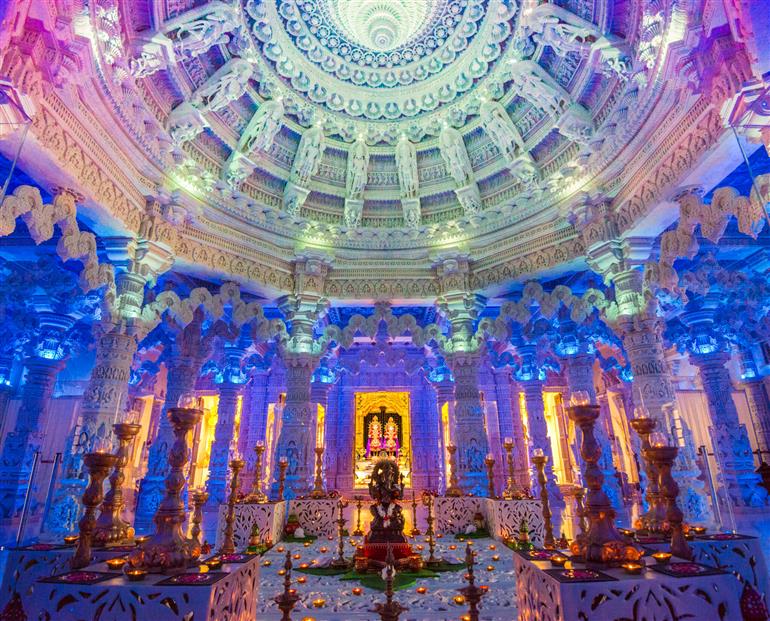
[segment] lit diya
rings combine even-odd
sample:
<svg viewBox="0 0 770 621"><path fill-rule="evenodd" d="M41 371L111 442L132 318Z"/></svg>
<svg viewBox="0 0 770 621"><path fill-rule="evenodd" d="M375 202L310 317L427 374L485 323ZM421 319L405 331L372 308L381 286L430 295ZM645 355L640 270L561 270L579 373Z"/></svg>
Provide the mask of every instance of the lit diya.
<svg viewBox="0 0 770 621"><path fill-rule="evenodd" d="M363 591L363 589L359 587L354 587L352 590L352 594L358 596L362 595Z"/></svg>
<svg viewBox="0 0 770 621"><path fill-rule="evenodd" d="M632 562L628 562L621 565L622 569L629 575L640 575L645 567L643 564Z"/></svg>
<svg viewBox="0 0 770 621"><path fill-rule="evenodd" d="M125 571L125 575L129 581L134 582L139 582L144 580L147 574L147 571L138 568L134 568Z"/></svg>
<svg viewBox="0 0 770 621"><path fill-rule="evenodd" d="M261 566L268 567L272 564L272 561L268 559L264 559Z"/></svg>
<svg viewBox="0 0 770 621"><path fill-rule="evenodd" d="M500 556L496 554L492 556L492 561L496 562L500 560Z"/></svg>
<svg viewBox="0 0 770 621"><path fill-rule="evenodd" d="M310 542L306 542L303 544L305 548L311 547L310 546Z"/></svg>
<svg viewBox="0 0 770 621"><path fill-rule="evenodd" d="M452 545L449 545L449 550L456 550L457 548L458 547L454 544L450 544Z"/></svg>
<svg viewBox="0 0 770 621"><path fill-rule="evenodd" d="M703 535L707 532L707 528L703 526L694 526L690 528L691 532L696 535Z"/></svg>
<svg viewBox="0 0 770 621"><path fill-rule="evenodd" d="M464 605L466 600L464 596L462 595L457 595L453 597L453 600L456 605Z"/></svg>
<svg viewBox="0 0 770 621"><path fill-rule="evenodd" d="M488 571L492 571L496 568L492 565L488 565L487 567L486 565L486 570Z"/></svg>
<svg viewBox="0 0 770 621"><path fill-rule="evenodd" d="M118 570L122 569L125 564L126 564L127 560L126 558L114 558L106 560L107 567L112 570Z"/></svg>
<svg viewBox="0 0 770 621"><path fill-rule="evenodd" d="M299 569L300 569L304 570L309 568L309 564L306 562L304 562L299 565Z"/></svg>
<svg viewBox="0 0 770 621"><path fill-rule="evenodd" d="M326 600L322 598L317 598L312 601L312 603L313 607L318 608L323 608L326 604Z"/></svg>
<svg viewBox="0 0 770 621"><path fill-rule="evenodd" d="M326 553L328 552L328 548L324 546L325 547L321 547L320 550L321 553Z"/></svg>
<svg viewBox="0 0 770 621"><path fill-rule="evenodd" d="M671 560L672 554L667 552L662 551L658 551L651 555L656 562L660 564L667 564Z"/></svg>
<svg viewBox="0 0 770 621"><path fill-rule="evenodd" d="M420 586L416 588L416 592L419 594L423 595L427 593L428 589L424 586Z"/></svg>
<svg viewBox="0 0 770 621"><path fill-rule="evenodd" d="M286 550L285 549L284 546L278 546L276 549L277 552L282 553Z"/></svg>
<svg viewBox="0 0 770 621"><path fill-rule="evenodd" d="M205 562L209 567L209 568L213 570L217 570L221 568L222 564L222 560L221 559L216 557L212 557Z"/></svg>
<svg viewBox="0 0 770 621"><path fill-rule="evenodd" d="M556 567L564 567L568 559L566 556L559 554L555 554L550 557L551 566Z"/></svg>
<svg viewBox="0 0 770 621"><path fill-rule="evenodd" d="M300 584L305 584L307 580L308 579L304 576L301 576L297 578L297 582Z"/></svg>
<svg viewBox="0 0 770 621"><path fill-rule="evenodd" d="M295 560L299 560L301 558L301 554L300 553L296 553L292 555L292 558Z"/></svg>
<svg viewBox="0 0 770 621"><path fill-rule="evenodd" d="M489 550L493 550L492 551L496 550L496 545L494 544L490 544L489 546Z"/></svg>
<svg viewBox="0 0 770 621"><path fill-rule="evenodd" d="M144 536L135 537L135 542L137 545L141 545L148 541L150 539L150 535L142 535Z"/></svg>
<svg viewBox="0 0 770 621"><path fill-rule="evenodd" d="M74 545L77 541L79 537L78 535L66 535L68 536L64 536L63 540L66 545Z"/></svg>

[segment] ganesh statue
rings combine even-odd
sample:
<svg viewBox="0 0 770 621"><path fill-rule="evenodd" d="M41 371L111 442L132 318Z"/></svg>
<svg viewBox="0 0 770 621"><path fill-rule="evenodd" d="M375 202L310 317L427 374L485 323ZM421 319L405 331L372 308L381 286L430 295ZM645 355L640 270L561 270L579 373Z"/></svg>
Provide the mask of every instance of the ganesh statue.
<svg viewBox="0 0 770 621"><path fill-rule="evenodd" d="M356 570L360 572L367 571L379 571L384 567L389 546L392 551L397 567L418 570L422 567L422 560L419 554L414 553L403 532L405 524L401 506L396 502L403 497L404 484L396 461L389 458L381 458L374 464L369 484L369 493L374 502L370 509L372 516L369 533L365 536L363 544L356 553Z"/></svg>

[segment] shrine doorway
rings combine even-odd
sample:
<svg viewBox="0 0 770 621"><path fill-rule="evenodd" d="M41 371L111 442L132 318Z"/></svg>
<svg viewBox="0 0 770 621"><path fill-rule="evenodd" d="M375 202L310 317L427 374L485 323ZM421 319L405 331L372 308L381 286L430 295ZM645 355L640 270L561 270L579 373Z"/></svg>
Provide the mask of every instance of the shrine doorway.
<svg viewBox="0 0 770 621"><path fill-rule="evenodd" d="M358 489L367 488L371 471L375 461L381 457L390 457L396 459L406 487L411 487L411 447L410 392L375 391L375 392L355 392L355 436L353 465L354 469L354 487Z"/></svg>

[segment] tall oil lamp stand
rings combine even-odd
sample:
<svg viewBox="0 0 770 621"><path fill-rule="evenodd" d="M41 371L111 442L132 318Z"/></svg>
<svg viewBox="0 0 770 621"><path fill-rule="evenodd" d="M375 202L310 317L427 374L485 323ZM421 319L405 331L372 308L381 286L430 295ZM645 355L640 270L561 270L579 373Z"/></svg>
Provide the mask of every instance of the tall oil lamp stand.
<svg viewBox="0 0 770 621"><path fill-rule="evenodd" d="M355 496L357 514L356 527L352 534L355 536L363 536L364 533L361 527L361 512L363 500L362 496Z"/></svg>
<svg viewBox="0 0 770 621"><path fill-rule="evenodd" d="M316 460L315 467L315 473L314 488L310 494L311 498L319 499L327 497L326 491L324 490L323 475L323 460L324 446L317 446L315 449Z"/></svg>
<svg viewBox="0 0 770 621"><path fill-rule="evenodd" d="M413 488L412 493L412 500L411 504L412 508L412 521L413 525L410 533L412 537L420 536L421 532L417 525L417 503L415 493Z"/></svg>
<svg viewBox="0 0 770 621"><path fill-rule="evenodd" d="M340 498L337 504L338 512L338 517L337 521L338 527L338 549L337 556L331 562L330 566L336 568L344 568L349 566L350 564L344 557L344 527L346 522L343 513L344 509L348 503Z"/></svg>
<svg viewBox="0 0 770 621"><path fill-rule="evenodd" d="M95 513L103 498L103 483L109 472L117 463L117 456L109 453L99 452L95 452L84 455L84 464L89 474L89 483L83 495L82 500L85 510L84 514L79 523L79 535L77 547L70 563L73 569L79 569L85 567L91 563L91 549L96 523Z"/></svg>
<svg viewBox="0 0 770 621"><path fill-rule="evenodd" d="M491 453L485 457L485 463L487 471L488 487L488 497L492 499L496 499L494 480L494 470L495 460Z"/></svg>
<svg viewBox="0 0 770 621"><path fill-rule="evenodd" d="M131 444L141 428L139 424L123 423L113 425L114 435L118 441L118 448L115 454L116 458L115 467L109 479L110 490L105 494L100 510L100 514L97 520L94 535L94 541L99 544L115 543L124 542L133 539L134 528L120 517L123 507L123 484L125 480L124 470L128 462Z"/></svg>
<svg viewBox="0 0 770 621"><path fill-rule="evenodd" d="M548 458L539 447L533 451L532 461L536 467L538 484L540 489L539 493L542 506L542 513L545 531L544 538L544 549L556 549L552 521L552 514L550 508L547 487L547 479L545 473L545 468Z"/></svg>
<svg viewBox="0 0 770 621"><path fill-rule="evenodd" d="M181 493L185 483L184 468L189 456L189 447L187 441L188 434L200 421L203 411L196 408L170 408L167 413L173 429L175 440L168 454L169 472L165 481L165 495L158 508L154 517L157 532L137 550L130 555L130 561L133 566L152 571L164 572L185 569L197 560L201 552L201 545L195 540L186 538L182 532L182 528L186 515Z"/></svg>
<svg viewBox="0 0 770 621"><path fill-rule="evenodd" d="M230 461L230 468L232 473L230 484L230 493L228 499L223 541L220 551L223 554L231 554L235 552L234 539L234 535L235 507L237 499L239 480L239 475L245 464L243 459L237 458Z"/></svg>
<svg viewBox="0 0 770 621"><path fill-rule="evenodd" d="M475 580L474 567L475 563L474 554L470 543L466 544L466 554L465 558L467 569L466 578L468 585L458 590L464 596L469 606L468 616L471 621L479 621L479 614L478 605L484 593L483 590L475 585Z"/></svg>
<svg viewBox="0 0 770 621"><path fill-rule="evenodd" d="M439 566L443 563L443 559L435 557L435 542L434 538L435 534L433 526L434 522L433 511L433 506L434 494L425 490L422 495L423 504L427 509L427 516L426 520L427 526L426 535L429 547L429 557L426 562L427 568Z"/></svg>
<svg viewBox="0 0 770 621"><path fill-rule="evenodd" d="M457 447L451 443L446 447L448 454L448 459L450 472L449 475L449 484L445 491L445 495L449 497L460 497L464 495L458 484L457 472L456 455Z"/></svg>
<svg viewBox="0 0 770 621"><path fill-rule="evenodd" d="M292 567L291 552L287 550L284 566L284 588L282 593L273 599L282 613L281 621L291 621L290 613L300 598L297 594L295 589L291 588L291 573Z"/></svg>
<svg viewBox="0 0 770 621"><path fill-rule="evenodd" d="M395 559L390 542L387 547L385 575L385 593L386 599L385 603L377 603L372 611L378 614L382 621L398 621L401 613L408 609L397 602L393 600L394 592L393 588Z"/></svg>

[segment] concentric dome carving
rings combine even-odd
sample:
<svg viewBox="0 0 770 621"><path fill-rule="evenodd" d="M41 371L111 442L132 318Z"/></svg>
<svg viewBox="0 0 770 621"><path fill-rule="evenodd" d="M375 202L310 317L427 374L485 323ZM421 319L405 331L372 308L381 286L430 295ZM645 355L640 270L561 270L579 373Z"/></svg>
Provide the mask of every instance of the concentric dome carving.
<svg viewBox="0 0 770 621"><path fill-rule="evenodd" d="M335 18L342 31L349 37L362 46L381 52L390 52L402 46L423 28L426 18L430 16L436 3L430 0L327 0L328 10ZM386 56L383 60L388 64L393 64L398 57ZM336 33L330 32L328 38L331 42ZM313 7L311 2L304 5L306 10Z"/></svg>
<svg viewBox="0 0 770 621"><path fill-rule="evenodd" d="M102 63L132 80L167 134L158 157L172 156L173 163L163 169L171 187L189 191L207 207L234 217L246 235L267 236L282 245L305 244L341 249L355 256L373 251L425 257L446 246L492 248L534 225L556 221L570 197L608 183L604 173L653 105L656 40L643 39L641 27L665 19L640 1L636 10L614 10L611 2L575 0L539 4L509 0L239 0L135 2L123 1L117 15L127 33L126 60L117 62L115 50L100 42ZM120 114L123 118L135 118L136 103Z"/></svg>

